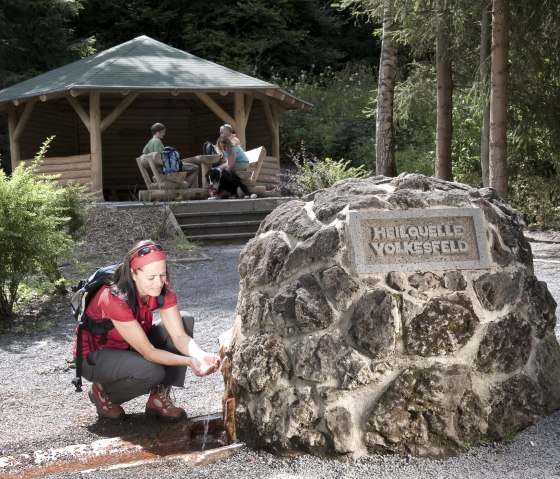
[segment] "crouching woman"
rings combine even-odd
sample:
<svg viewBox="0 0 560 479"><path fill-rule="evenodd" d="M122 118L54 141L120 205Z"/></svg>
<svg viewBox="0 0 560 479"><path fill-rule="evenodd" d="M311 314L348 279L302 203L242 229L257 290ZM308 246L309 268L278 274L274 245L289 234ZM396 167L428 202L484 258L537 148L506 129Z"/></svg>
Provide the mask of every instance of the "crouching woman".
<svg viewBox="0 0 560 479"><path fill-rule="evenodd" d="M81 351L77 351L77 336L74 351L75 356L82 354L82 375L93 383L89 395L100 418L121 419L125 414L121 404L138 397L149 393L144 413L168 420L177 420L187 415L183 409L174 405L170 396L172 386L183 387L187 368L191 368L196 376L205 376L218 370L221 361L218 356L200 349L186 331L192 328L192 319L179 311L176 296L171 285L167 280L166 257L161 245L149 240L138 243L130 249L109 283L98 290L87 307L86 314L90 321L104 321L108 326L103 338L87 331L82 331ZM153 310L159 307L161 324L153 324Z"/></svg>

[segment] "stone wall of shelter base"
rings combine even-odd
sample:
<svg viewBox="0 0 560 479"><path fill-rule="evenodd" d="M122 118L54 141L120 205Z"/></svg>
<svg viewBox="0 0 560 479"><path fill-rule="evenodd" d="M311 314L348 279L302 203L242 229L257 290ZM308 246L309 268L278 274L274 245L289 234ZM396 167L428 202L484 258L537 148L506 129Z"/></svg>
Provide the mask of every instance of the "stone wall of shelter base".
<svg viewBox="0 0 560 479"><path fill-rule="evenodd" d="M240 288L236 317L226 353L232 361L232 379L229 394L235 396L236 436L248 444L282 454L301 453L355 458L368 454L391 453L438 457L455 454L485 441L501 439L529 425L538 418L560 408L560 347L554 335L556 304L545 284L534 276L531 249L523 234L523 219L489 188L479 189L413 174L404 174L396 178L378 177L340 181L330 188L281 205L263 221L255 238L249 241L240 256ZM479 268L440 268L409 270L399 263L390 271L357 273L349 217L351 212L418 212L462 208L480 210L483 237L489 265Z"/></svg>

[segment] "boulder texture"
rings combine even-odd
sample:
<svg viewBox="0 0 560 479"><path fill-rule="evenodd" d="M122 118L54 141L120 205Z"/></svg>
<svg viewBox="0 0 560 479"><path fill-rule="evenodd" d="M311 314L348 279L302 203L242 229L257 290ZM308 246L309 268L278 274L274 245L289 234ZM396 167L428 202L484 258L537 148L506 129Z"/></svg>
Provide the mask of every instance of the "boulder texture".
<svg viewBox="0 0 560 479"><path fill-rule="evenodd" d="M545 284L534 277L531 248L524 236L522 216L501 200L491 188L480 189L414 174L404 174L396 178L377 177L345 180L302 199L282 204L263 221L256 236L247 243L240 256L240 289L235 322L221 350L232 365L226 396L235 398L236 435L240 441L281 454L307 453L353 459L369 454L391 453L443 458L489 440L500 440L560 407L560 347L555 337L556 305ZM354 269L349 212L412 211L449 208L478 208L482 214L482 234L486 239L489 267L425 269L359 273Z"/></svg>

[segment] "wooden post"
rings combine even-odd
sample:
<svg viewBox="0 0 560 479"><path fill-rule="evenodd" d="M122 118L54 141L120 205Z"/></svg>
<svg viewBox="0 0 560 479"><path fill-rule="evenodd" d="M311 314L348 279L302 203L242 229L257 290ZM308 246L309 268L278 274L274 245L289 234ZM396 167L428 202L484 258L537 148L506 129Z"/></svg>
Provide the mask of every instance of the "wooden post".
<svg viewBox="0 0 560 479"><path fill-rule="evenodd" d="M102 171L102 148L101 125L100 91L90 91L89 107L90 139L91 171L91 187L93 192L98 192L102 195L103 182Z"/></svg>
<svg viewBox="0 0 560 479"><path fill-rule="evenodd" d="M241 91L234 91L234 110L235 124L234 128L236 132L236 135L239 139L241 143L242 148L246 150L246 126L247 120L245 112L245 107L244 96Z"/></svg>
<svg viewBox="0 0 560 479"><path fill-rule="evenodd" d="M279 137L279 125L277 112L275 108L267 102L263 102L263 106L270 134L271 140L271 155L277 158L281 157L280 156Z"/></svg>
<svg viewBox="0 0 560 479"><path fill-rule="evenodd" d="M18 121L17 112L17 108L13 105L8 106L8 122L10 147L11 165L13 171L21 161L20 143L20 139L33 110L36 100L30 100L25 105L23 112Z"/></svg>
<svg viewBox="0 0 560 479"><path fill-rule="evenodd" d="M15 133L17 125L17 116L16 109L12 104L8 108L8 119L9 139L10 147L11 163L12 171L16 168L20 161L21 160L20 155L19 141L15 138Z"/></svg>

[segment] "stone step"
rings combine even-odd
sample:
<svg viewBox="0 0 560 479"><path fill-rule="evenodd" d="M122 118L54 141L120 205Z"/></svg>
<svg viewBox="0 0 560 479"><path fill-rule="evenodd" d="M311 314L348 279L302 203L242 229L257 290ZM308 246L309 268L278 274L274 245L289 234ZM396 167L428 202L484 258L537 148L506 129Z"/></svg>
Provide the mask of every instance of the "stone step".
<svg viewBox="0 0 560 479"><path fill-rule="evenodd" d="M175 213L174 215L180 226L197 226L201 224L226 223L233 223L249 221L261 221L268 215L270 211L237 211L219 212L209 212L199 213L195 212L183 213Z"/></svg>
<svg viewBox="0 0 560 479"><path fill-rule="evenodd" d="M212 200L182 203L173 207L173 212L177 223L188 240L199 241L217 241L253 238L263 220L276 206L290 199L284 198L260 198L252 200Z"/></svg>
<svg viewBox="0 0 560 479"><path fill-rule="evenodd" d="M241 221L228 221L208 223L209 222L192 223L181 225L183 229L187 229L206 228L210 229L215 228L219 229L222 228L252 227L258 228L262 220L243 220Z"/></svg>
<svg viewBox="0 0 560 479"><path fill-rule="evenodd" d="M176 203L172 206L173 211L175 215L180 215L186 213L203 213L208 214L214 212L237 212L254 211L269 212L284 202L291 201L293 198L279 198L236 199L226 200L210 200L188 201Z"/></svg>
<svg viewBox="0 0 560 479"><path fill-rule="evenodd" d="M231 232L224 234L211 234L185 235L187 240L192 241L204 241L202 242L211 241L226 241L242 239L250 239L254 237L254 233L247 232L243 233L232 233Z"/></svg>
<svg viewBox="0 0 560 479"><path fill-rule="evenodd" d="M249 221L235 221L211 223L197 223L185 225L181 225L181 228L186 237L194 236L199 234L206 235L227 234L250 233L253 237L260 225L261 220L253 220Z"/></svg>

